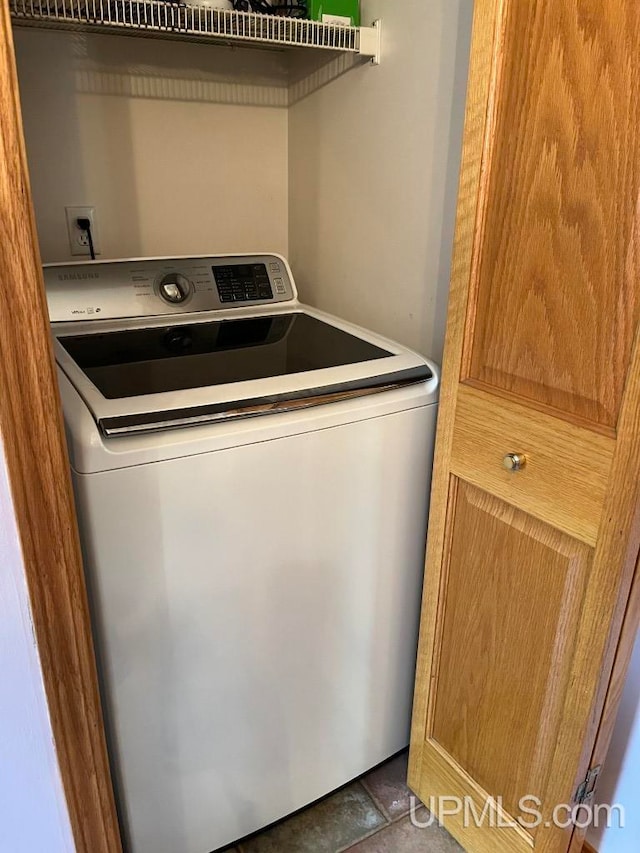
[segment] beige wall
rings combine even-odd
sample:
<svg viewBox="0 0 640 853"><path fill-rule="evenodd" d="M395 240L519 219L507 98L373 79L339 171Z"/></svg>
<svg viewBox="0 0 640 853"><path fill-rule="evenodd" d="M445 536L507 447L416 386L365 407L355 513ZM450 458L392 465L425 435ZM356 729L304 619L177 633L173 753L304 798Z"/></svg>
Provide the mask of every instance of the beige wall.
<svg viewBox="0 0 640 853"><path fill-rule="evenodd" d="M440 359L444 332L473 0L362 0L365 23L381 16L384 24L384 53L381 67L358 66L287 108L286 60L283 54L141 39L16 29L16 45L28 154L41 250L45 262L70 259L64 214L65 205L94 204L97 210L103 257L272 250L289 254L304 300L397 339L426 354ZM331 75L324 69L317 74L319 81ZM292 88L298 98L305 85Z"/></svg>
<svg viewBox="0 0 640 853"><path fill-rule="evenodd" d="M272 250L288 253L287 184L288 180L286 88L281 54L162 41L16 29L15 38L28 156L42 257L46 262L70 259L64 212L65 205L96 205L103 257Z"/></svg>
<svg viewBox="0 0 640 853"><path fill-rule="evenodd" d="M305 300L387 335L434 358L440 358L444 333L471 26L472 0L362 0L364 23L380 17L385 28L382 66L355 68L290 108L290 235L291 261Z"/></svg>

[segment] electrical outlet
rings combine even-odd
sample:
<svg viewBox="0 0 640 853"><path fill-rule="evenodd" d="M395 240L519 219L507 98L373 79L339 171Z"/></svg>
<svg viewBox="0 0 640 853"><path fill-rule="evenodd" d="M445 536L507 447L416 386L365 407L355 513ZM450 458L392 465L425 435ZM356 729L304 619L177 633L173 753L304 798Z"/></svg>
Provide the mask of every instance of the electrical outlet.
<svg viewBox="0 0 640 853"><path fill-rule="evenodd" d="M72 256L85 256L90 257L89 241L86 232L79 228L77 224L77 218L86 218L90 220L91 224L91 230L95 255L101 254L99 233L97 225L96 212L95 207L91 206L67 206L65 209L70 251Z"/></svg>

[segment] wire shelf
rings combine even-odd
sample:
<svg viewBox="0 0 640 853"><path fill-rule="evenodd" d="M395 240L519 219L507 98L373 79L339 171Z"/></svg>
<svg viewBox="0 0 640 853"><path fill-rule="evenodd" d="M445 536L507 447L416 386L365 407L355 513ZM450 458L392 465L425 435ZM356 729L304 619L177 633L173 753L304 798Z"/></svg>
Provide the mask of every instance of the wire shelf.
<svg viewBox="0 0 640 853"><path fill-rule="evenodd" d="M360 28L271 15L237 12L207 6L155 0L10 0L10 10L14 25L54 28L78 31L92 31L167 37L185 37L195 40L280 47L303 47L361 54L375 59L377 36L374 28Z"/></svg>

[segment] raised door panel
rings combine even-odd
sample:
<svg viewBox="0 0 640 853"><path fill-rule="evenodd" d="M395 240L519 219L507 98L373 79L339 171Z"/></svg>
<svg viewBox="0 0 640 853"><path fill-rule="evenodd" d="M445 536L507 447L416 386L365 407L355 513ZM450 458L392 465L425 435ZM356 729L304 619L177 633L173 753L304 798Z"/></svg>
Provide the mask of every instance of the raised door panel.
<svg viewBox="0 0 640 853"><path fill-rule="evenodd" d="M452 520L452 533L441 624L441 642L435 657L436 684L432 691L431 727L426 734L484 790L500 793L506 812L513 818L521 817L520 799L530 794L543 800L573 656L575 635L593 555L591 548L464 482L458 482Z"/></svg>
<svg viewBox="0 0 640 853"><path fill-rule="evenodd" d="M580 419L611 430L617 423L640 307L638 241L640 206L640 66L637 55L640 36L640 3L623 0L512 0L505 4L495 118L492 138L491 167L479 244L473 335L467 342L467 377L556 410L570 419Z"/></svg>

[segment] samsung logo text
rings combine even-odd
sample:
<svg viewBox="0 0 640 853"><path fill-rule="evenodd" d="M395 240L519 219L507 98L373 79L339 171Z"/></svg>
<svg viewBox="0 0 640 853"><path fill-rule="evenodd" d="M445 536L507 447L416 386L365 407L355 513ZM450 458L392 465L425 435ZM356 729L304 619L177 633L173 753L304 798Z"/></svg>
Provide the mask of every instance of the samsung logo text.
<svg viewBox="0 0 640 853"><path fill-rule="evenodd" d="M93 279L99 279L100 276L99 273L67 273L65 274L59 274L57 278L61 281L68 281L77 280L79 281Z"/></svg>

